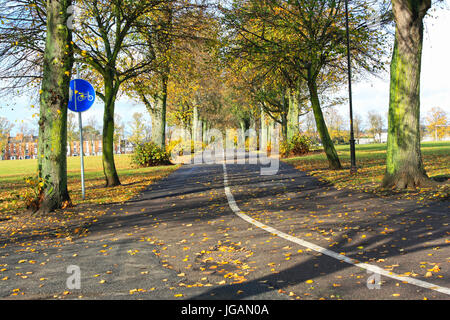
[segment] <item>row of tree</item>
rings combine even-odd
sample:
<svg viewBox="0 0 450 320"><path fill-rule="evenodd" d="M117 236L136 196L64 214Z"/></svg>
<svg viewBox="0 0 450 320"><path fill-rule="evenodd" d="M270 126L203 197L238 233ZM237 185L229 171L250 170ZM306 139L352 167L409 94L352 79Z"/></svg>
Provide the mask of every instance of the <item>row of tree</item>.
<svg viewBox="0 0 450 320"><path fill-rule="evenodd" d="M391 49L389 31L391 21L395 21L395 40L391 69L391 90L388 155L385 185L401 187L417 186L427 181L420 154L419 106L420 61L423 36L423 19L431 5L430 0L395 0L389 1L348 0L350 15L346 16L346 0L235 0L225 6L203 2L175 0L78 0L75 5L71 0L0 0L0 79L10 84L2 89L16 88L39 90L40 102L39 127L39 173L43 183L40 200L40 211L44 213L71 203L67 188L66 148L67 144L67 105L70 80L77 64L78 76L93 82L104 105L102 130L103 150L103 165L106 187L121 184L114 162L113 144L119 130L115 113L115 103L119 96L127 96L145 105L151 116L151 138L159 147L165 148L167 125L193 130L194 140L200 127L204 133L209 127L222 128L238 125L244 130L255 128L263 134L275 123L281 124L283 140L288 140L299 130L299 116L311 113L331 169L341 169L341 164L325 120L323 109L342 103L346 100L336 94L347 81L346 23L349 27L350 51L355 79L383 71L386 65L384 58Z"/></svg>
<svg viewBox="0 0 450 320"><path fill-rule="evenodd" d="M390 66L390 99L388 117L388 143L386 169L383 185L389 188L404 188L428 185L430 181L423 166L420 144L420 79L424 24L424 19L432 5L431 0L350 1L324 0L235 0L230 7L222 8L224 23L227 27L226 49L236 76L243 80L238 85L247 92L253 104L282 125L284 139L290 139L290 128L296 128L299 112L312 110L319 135L331 169L340 169L341 165L323 115L323 108L328 104L332 105L341 102L339 98L330 99L335 91L345 83L349 66L356 72L355 79L367 73L377 73L384 70L386 63L383 59L392 48L388 30L394 32L393 51ZM350 66L345 55L350 51L352 59ZM352 45L346 47L347 38ZM373 117L373 123L380 120ZM346 25L350 26L346 35Z"/></svg>
<svg viewBox="0 0 450 320"><path fill-rule="evenodd" d="M78 75L90 81L97 89L97 95L104 103L104 114L102 127L103 153L103 165L107 187L121 184L115 167L113 147L117 126L115 122L115 102L120 95L128 95L145 103L152 117L152 139L163 148L165 144L165 136L168 92L177 82L182 86L182 77L190 62L186 56L194 56L195 50L209 41L210 33L214 34L217 23L208 24L209 15L203 3L169 0L128 1L80 0L75 3L69 0L24 0L20 1L0 1L0 61L3 67L0 73L2 79L9 82L3 89L12 88L26 90L38 88L40 97L39 130L39 175L43 182L40 200L40 211L44 213L70 204L70 197L67 190L66 148L67 144L67 105L70 81L76 68ZM175 68L181 69L182 73L172 72Z"/></svg>

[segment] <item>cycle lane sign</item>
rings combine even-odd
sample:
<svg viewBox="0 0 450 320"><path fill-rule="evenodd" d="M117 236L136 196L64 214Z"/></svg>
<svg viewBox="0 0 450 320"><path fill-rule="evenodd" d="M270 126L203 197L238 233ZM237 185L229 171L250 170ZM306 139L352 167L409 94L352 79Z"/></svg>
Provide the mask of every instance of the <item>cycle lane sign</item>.
<svg viewBox="0 0 450 320"><path fill-rule="evenodd" d="M80 79L75 79L70 82L69 102L68 107L70 111L77 112L83 112L89 110L95 102L96 95L95 90L91 84L88 81Z"/></svg>

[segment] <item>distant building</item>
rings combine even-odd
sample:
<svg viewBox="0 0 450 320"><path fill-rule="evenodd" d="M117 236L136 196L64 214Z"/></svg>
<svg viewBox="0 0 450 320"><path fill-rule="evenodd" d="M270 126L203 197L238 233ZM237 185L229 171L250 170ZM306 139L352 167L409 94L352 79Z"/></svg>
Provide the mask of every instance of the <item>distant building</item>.
<svg viewBox="0 0 450 320"><path fill-rule="evenodd" d="M379 135L376 136L376 138L370 137L364 137L357 139L356 138L356 143L361 145L368 144L383 143L387 143L388 137L388 135L387 130L383 130L383 132Z"/></svg>
<svg viewBox="0 0 450 320"><path fill-rule="evenodd" d="M89 140L87 141L83 141L83 149L84 155L88 156L92 156L101 155L103 150L102 146L102 141L100 140ZM80 141L73 141L68 143L67 150L67 155L70 156L79 156L81 151L80 145Z"/></svg>
<svg viewBox="0 0 450 320"><path fill-rule="evenodd" d="M26 136L20 133L13 137L8 137L8 141L3 153L3 158L0 152L0 160L14 160L37 159L38 153L38 136ZM94 140L88 140L83 142L84 152L84 156L98 156L102 155L103 145L100 137ZM120 142L114 145L114 154L128 154L134 152L134 146L127 140L120 140ZM67 156L80 156L80 141L72 141L67 144Z"/></svg>
<svg viewBox="0 0 450 320"><path fill-rule="evenodd" d="M15 137L8 137L7 144L4 151L3 160L14 160L33 159L37 159L38 150L37 145L38 147L38 137L32 135L26 136L22 133L18 133Z"/></svg>
<svg viewBox="0 0 450 320"><path fill-rule="evenodd" d="M98 156L102 155L103 145L100 139L92 140L83 141L83 151L85 156ZM114 154L128 154L134 152L134 146L127 140L120 140L120 142L114 144ZM67 156L79 156L81 151L80 150L80 141L73 141L68 143L67 150Z"/></svg>

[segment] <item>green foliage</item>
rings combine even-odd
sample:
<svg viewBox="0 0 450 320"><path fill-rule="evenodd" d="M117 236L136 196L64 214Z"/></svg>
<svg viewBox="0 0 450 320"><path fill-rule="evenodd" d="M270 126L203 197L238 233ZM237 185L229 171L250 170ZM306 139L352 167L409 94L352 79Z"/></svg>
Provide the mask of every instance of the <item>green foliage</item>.
<svg viewBox="0 0 450 320"><path fill-rule="evenodd" d="M306 136L299 133L296 133L290 140L282 142L280 149L280 153L282 157L297 156L305 155L310 151L312 146L312 142L309 137Z"/></svg>
<svg viewBox="0 0 450 320"><path fill-rule="evenodd" d="M171 164L169 156L169 153L162 149L153 142L149 142L147 143L141 144L137 146L133 155L132 156L132 163L140 167L148 167L162 165L167 165Z"/></svg>

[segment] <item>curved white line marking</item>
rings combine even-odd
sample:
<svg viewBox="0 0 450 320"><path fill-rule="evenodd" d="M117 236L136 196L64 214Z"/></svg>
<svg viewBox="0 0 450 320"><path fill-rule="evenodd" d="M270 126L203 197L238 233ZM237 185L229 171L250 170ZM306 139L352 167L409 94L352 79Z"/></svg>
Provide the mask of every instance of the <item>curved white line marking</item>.
<svg viewBox="0 0 450 320"><path fill-rule="evenodd" d="M433 290L445 294L450 295L450 288L443 287L409 277L396 274L385 270L379 267L365 263L360 263L354 259L347 257L304 240L290 235L273 228L258 221L243 213L242 212L237 205L229 186L228 179L227 168L225 162L223 163L224 179L224 187L230 208L235 214L244 220L253 225L279 237L302 246L336 259L356 266L367 270L373 273L379 274L387 277L414 285L424 288Z"/></svg>

